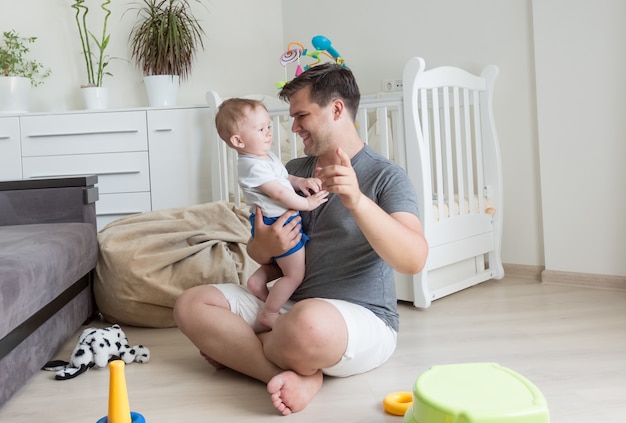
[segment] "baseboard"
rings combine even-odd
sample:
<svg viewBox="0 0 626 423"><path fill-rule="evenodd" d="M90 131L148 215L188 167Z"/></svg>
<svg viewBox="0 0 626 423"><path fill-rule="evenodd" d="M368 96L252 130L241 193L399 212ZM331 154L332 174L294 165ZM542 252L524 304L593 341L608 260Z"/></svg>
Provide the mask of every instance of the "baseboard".
<svg viewBox="0 0 626 423"><path fill-rule="evenodd" d="M532 280L541 281L541 275L545 268L544 266L525 265L517 264L507 264L503 264L505 277L512 277L532 279Z"/></svg>
<svg viewBox="0 0 626 423"><path fill-rule="evenodd" d="M615 290L626 291L626 276L617 276L597 274L592 274L571 272L544 270L541 274L541 282L545 284L562 285L578 287Z"/></svg>

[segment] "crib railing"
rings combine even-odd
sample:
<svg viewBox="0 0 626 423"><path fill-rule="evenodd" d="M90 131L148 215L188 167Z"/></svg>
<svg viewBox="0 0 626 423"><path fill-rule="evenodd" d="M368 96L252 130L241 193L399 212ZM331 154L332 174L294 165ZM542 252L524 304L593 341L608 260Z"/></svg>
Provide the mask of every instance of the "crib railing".
<svg viewBox="0 0 626 423"><path fill-rule="evenodd" d="M364 97L361 101L357 116L356 126L362 140L382 155L406 167L406 155L404 138L403 106L401 97ZM298 136L290 130L294 121L289 114L289 105L273 97L265 96L250 96L264 101L270 114L274 141L272 148L274 153L278 156L283 163L303 155L302 144ZM223 143L215 131L214 153L218 159L211 162L215 170L212 174L212 189L214 201L222 200L231 201L238 205L242 203L242 194L237 182L237 153ZM222 100L217 93L210 91L207 95L207 101L212 109L216 111Z"/></svg>
<svg viewBox="0 0 626 423"><path fill-rule="evenodd" d="M480 123L481 119L481 103L479 92L457 87L443 87L441 88L419 89L417 100L420 104L422 140L429 147L422 152L429 153L432 200L436 208L432 218L437 221L452 216L458 216L484 210L487 191L483 171L483 135Z"/></svg>
<svg viewBox="0 0 626 423"><path fill-rule="evenodd" d="M420 115L421 133L418 140L414 134L407 146L407 132L410 136L412 128L405 128L405 106L402 96L366 96L362 98L357 114L356 123L357 130L362 140L380 154L407 169L420 196L420 217L426 226L453 216L481 212L489 208L488 197L489 188L483 179L483 137L491 135L481 133L481 103L480 92L485 87L478 87L474 90L450 87L423 89L418 90L416 106ZM289 115L289 105L274 97L268 96L249 96L264 101L271 116L274 141L272 149L283 163L303 155L302 143L298 135L291 131L293 120ZM212 182L213 200L226 200L241 205L241 192L237 182L236 152L228 146L215 134ZM215 111L222 101L216 92L207 92L207 101ZM417 146L420 141L429 145ZM410 156L411 164L406 163ZM431 213L431 200L434 206Z"/></svg>
<svg viewBox="0 0 626 423"><path fill-rule="evenodd" d="M362 140L380 154L406 168L406 158L403 109L402 97L365 97L361 100L356 120L357 130Z"/></svg>

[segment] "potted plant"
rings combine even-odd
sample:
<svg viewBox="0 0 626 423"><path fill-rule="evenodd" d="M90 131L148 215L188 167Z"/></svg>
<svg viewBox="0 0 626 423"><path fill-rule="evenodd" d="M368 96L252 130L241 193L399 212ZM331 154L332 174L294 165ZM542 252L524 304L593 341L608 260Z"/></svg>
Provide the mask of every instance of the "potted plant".
<svg viewBox="0 0 626 423"><path fill-rule="evenodd" d="M50 75L51 70L45 68L39 61L27 59L28 46L36 41L37 37L21 37L13 30L4 32L0 48L0 112L27 112L29 107L30 88L40 85Z"/></svg>
<svg viewBox="0 0 626 423"><path fill-rule="evenodd" d="M75 19L81 43L83 56L87 74L87 84L80 85L87 109L102 109L107 107L108 99L108 92L102 85L104 76L107 75L111 76L111 73L106 71L109 61L109 56L105 54L107 48L110 40L110 33L107 33L107 24L111 12L108 7L112 0L103 0L99 7L104 11L101 36L97 37L93 32L88 29L88 21L89 7L86 3L86 0L74 0L71 6L75 11Z"/></svg>
<svg viewBox="0 0 626 423"><path fill-rule="evenodd" d="M143 72L150 107L162 107L176 105L176 97L179 84L187 79L190 73L193 61L199 48L204 49L203 37L204 32L198 20L194 17L188 0L142 0L135 9L137 10L137 20L130 34L131 57ZM168 92L158 91L153 89L159 90L164 89Z"/></svg>

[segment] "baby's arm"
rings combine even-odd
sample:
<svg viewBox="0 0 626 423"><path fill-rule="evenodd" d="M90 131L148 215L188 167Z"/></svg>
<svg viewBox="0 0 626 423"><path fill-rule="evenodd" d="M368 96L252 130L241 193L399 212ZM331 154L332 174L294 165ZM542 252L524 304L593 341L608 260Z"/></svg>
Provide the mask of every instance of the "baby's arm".
<svg viewBox="0 0 626 423"><path fill-rule="evenodd" d="M273 199L282 204L285 208L304 211L311 211L327 201L328 192L324 190L320 190L311 195L307 190L309 196L305 197L302 197L293 190L288 188L281 184L278 180L274 180L259 186L260 190Z"/></svg>

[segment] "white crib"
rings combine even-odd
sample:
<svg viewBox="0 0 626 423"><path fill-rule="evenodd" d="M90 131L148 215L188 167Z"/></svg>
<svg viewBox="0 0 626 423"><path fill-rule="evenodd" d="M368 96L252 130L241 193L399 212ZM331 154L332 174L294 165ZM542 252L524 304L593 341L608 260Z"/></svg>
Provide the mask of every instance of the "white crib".
<svg viewBox="0 0 626 423"><path fill-rule="evenodd" d="M426 71L424 59L415 57L404 68L402 96L371 96L362 98L357 117L357 128L362 139L377 151L405 168L417 191L420 208L420 217L430 249L425 269L417 275L396 274L396 288L399 300L408 301L421 308L429 307L432 301L490 279L501 279L504 275L501 257L502 215L502 180L498 141L493 118L492 95L498 67L487 66L479 77L458 68L444 66ZM223 200L240 203L241 195L237 184L235 152L224 144L214 133L212 162L212 185L213 201ZM297 136L290 131L291 125L287 104L272 96L250 96L262 99L270 111L274 136L274 152L285 162L302 154ZM209 107L216 110L222 100L216 92L207 92Z"/></svg>

